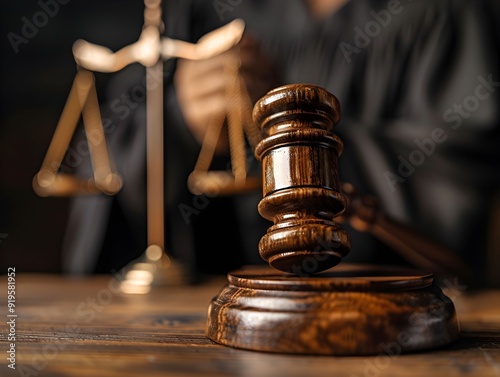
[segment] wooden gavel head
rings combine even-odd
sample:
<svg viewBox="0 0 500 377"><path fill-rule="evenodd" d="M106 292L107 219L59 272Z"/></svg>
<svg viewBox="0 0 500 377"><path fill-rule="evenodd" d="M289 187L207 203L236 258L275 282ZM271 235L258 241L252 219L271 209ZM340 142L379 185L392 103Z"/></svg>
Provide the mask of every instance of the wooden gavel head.
<svg viewBox="0 0 500 377"><path fill-rule="evenodd" d="M351 246L349 236L339 225L334 222L334 218L345 210L346 200L341 191L338 170L338 160L343 148L342 141L331 131L340 119L340 106L336 97L321 87L303 84L295 84L279 87L269 92L256 103L253 110L254 123L261 128L263 138L255 149L255 156L262 163L263 181L263 198L257 207L261 216L275 223L259 241L259 253L271 266L282 271L303 275L323 271L338 264L349 251Z"/></svg>

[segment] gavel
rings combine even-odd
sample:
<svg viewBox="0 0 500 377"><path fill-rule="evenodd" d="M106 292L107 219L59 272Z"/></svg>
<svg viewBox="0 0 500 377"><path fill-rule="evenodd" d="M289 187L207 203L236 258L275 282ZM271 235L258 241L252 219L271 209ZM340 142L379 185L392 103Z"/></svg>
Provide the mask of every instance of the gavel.
<svg viewBox="0 0 500 377"><path fill-rule="evenodd" d="M390 228L373 206L365 205L350 187L343 187L339 179L338 162L343 146L342 141L331 131L340 119L340 106L335 96L321 87L304 84L294 84L276 88L257 101L253 109L253 120L262 129L262 138L255 148L255 156L262 164L263 197L256 208L263 217L274 222L259 241L259 253L271 266L247 266L227 274L228 283L212 300L208 309L206 335L215 342L232 347L271 352L334 355L377 355L384 351L382 345L396 342L402 353L438 347L449 343L459 338L459 328L453 303L435 283L432 271L386 266L361 265L340 263L350 250L352 241L337 219L347 219L361 230L382 228L397 232L399 227Z"/></svg>
<svg viewBox="0 0 500 377"><path fill-rule="evenodd" d="M375 197L370 195L360 195L350 183L340 182L338 172L338 159L343 149L342 141L331 131L340 120L341 112L337 98L321 88L301 84L277 88L269 93L255 105L253 113L254 122L261 127L262 139L255 149L255 156L262 163L263 175L263 198L259 204L258 211L265 218L274 222L259 243L260 256L273 267L285 272L308 273L320 272L337 265L349 251L351 245L347 234L339 225L348 221L356 231L369 233L386 244L416 267L428 270L443 276L456 276L466 282L472 281L472 273L460 257L443 246L384 214Z"/></svg>
<svg viewBox="0 0 500 377"><path fill-rule="evenodd" d="M306 268L311 272L323 271L338 264L351 248L349 235L332 219L346 210L346 199L341 190L338 172L338 158L342 151L343 145L341 141L331 130L340 119L340 106L337 99L325 90L303 85L281 87L269 92L266 97L255 105L253 112L254 121L261 127L263 138L255 148L255 156L262 163L263 175L263 197L258 206L259 213L265 218L275 223L260 240L259 249L261 257L273 267L282 271L300 273Z"/></svg>

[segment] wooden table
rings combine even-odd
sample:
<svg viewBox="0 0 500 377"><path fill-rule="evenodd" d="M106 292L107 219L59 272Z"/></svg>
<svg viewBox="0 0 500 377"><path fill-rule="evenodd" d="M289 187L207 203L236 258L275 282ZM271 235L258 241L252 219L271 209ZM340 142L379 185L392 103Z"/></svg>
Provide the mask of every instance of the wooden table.
<svg viewBox="0 0 500 377"><path fill-rule="evenodd" d="M145 295L126 295L118 292L115 280L110 276L72 278L56 275L32 274L17 274L16 279L16 370L9 369L7 357L9 351L7 316L7 278L5 274L0 277L1 284L0 299L0 376L211 376L240 376L263 377L298 376L302 377L319 376L375 377L382 376L500 376L500 290L473 292L465 287L456 286L444 289L455 303L462 332L461 339L449 347L422 353L390 356L386 354L370 357L338 357L285 355L239 350L215 344L204 336L208 304L226 282L225 277L214 278L200 285L157 286Z"/></svg>

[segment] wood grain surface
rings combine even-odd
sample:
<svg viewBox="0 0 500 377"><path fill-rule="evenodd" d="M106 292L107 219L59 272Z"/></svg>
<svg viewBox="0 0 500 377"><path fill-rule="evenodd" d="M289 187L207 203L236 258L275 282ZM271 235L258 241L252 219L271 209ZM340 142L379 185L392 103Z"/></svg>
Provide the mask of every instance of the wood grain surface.
<svg viewBox="0 0 500 377"><path fill-rule="evenodd" d="M461 338L451 346L427 352L398 355L396 344L386 353L370 357L300 356L239 350L215 344L205 336L207 309L211 300L228 281L222 277L213 278L200 285L157 286L148 295L124 295L116 291L116 284L111 276L72 278L56 275L18 274L16 278L16 308L18 316L16 326L16 370L8 369L6 357L8 349L6 316L7 312L7 276L0 276L0 351L0 376L260 376L448 376L500 376L500 291L472 291L449 280L443 287L446 293L455 303L461 328Z"/></svg>
<svg viewBox="0 0 500 377"><path fill-rule="evenodd" d="M342 356L347 355L366 355L375 356L389 351L392 343L399 354L438 348L451 343L459 338L459 327L453 303L434 282L432 273L419 273L418 270L379 266L344 263L331 269L312 276L299 276L287 274L265 266L247 268L232 272L228 276L229 285L211 302L208 313L207 336L218 343L243 349L282 353Z"/></svg>

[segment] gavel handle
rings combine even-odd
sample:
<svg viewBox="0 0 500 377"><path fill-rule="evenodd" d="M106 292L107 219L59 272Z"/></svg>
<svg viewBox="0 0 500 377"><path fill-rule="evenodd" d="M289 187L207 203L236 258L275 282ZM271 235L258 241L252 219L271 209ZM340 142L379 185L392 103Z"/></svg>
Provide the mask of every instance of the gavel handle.
<svg viewBox="0 0 500 377"><path fill-rule="evenodd" d="M473 278L472 270L464 263L460 257L446 248L426 238L407 227L385 216L379 216L375 222L368 229L369 233L386 244L414 265L424 269L427 269L440 275L451 277L457 277L465 282L471 282Z"/></svg>
<svg viewBox="0 0 500 377"><path fill-rule="evenodd" d="M352 227L358 231L370 234L388 246L416 267L428 270L437 274L448 277L457 277L463 281L473 283L473 272L458 255L442 245L420 234L409 227L389 217L382 212L375 197L368 195L360 195L350 183L342 183L342 190L348 200L348 208L344 214L334 219L340 222L349 222Z"/></svg>

